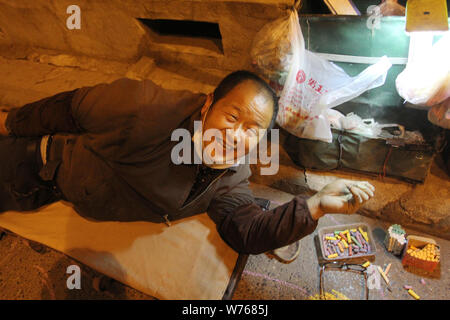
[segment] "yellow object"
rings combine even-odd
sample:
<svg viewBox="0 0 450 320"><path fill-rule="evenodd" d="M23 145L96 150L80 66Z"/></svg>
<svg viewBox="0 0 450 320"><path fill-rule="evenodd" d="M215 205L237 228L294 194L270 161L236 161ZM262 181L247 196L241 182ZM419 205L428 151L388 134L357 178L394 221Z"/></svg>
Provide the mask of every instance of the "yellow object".
<svg viewBox="0 0 450 320"><path fill-rule="evenodd" d="M338 240L334 237L325 237L326 240Z"/></svg>
<svg viewBox="0 0 450 320"><path fill-rule="evenodd" d="M330 259L337 257L339 255L336 253L332 254L327 257Z"/></svg>
<svg viewBox="0 0 450 320"><path fill-rule="evenodd" d="M371 263L368 261L366 261L362 266L362 267L367 268L369 266L370 266Z"/></svg>
<svg viewBox="0 0 450 320"><path fill-rule="evenodd" d="M381 274L387 285L389 285L389 280L379 265L378 267L379 273Z"/></svg>
<svg viewBox="0 0 450 320"><path fill-rule="evenodd" d="M335 296L341 299L342 300L349 300L349 298L343 294L333 289L332 288L332 292L336 295Z"/></svg>
<svg viewBox="0 0 450 320"><path fill-rule="evenodd" d="M350 231L354 232L358 231L355 229L350 229Z"/></svg>
<svg viewBox="0 0 450 320"><path fill-rule="evenodd" d="M411 245L410 248L407 249L407 253L413 257L427 261L429 261L438 262L439 260L440 255L439 250L437 246L433 244L427 244L426 246L421 249L416 248L416 247Z"/></svg>
<svg viewBox="0 0 450 320"><path fill-rule="evenodd" d="M367 232L361 232L364 238L368 243L369 241L369 240Z"/></svg>
<svg viewBox="0 0 450 320"><path fill-rule="evenodd" d="M412 289L409 289L408 292L411 296L418 300L420 299L420 295L419 297Z"/></svg>
<svg viewBox="0 0 450 320"><path fill-rule="evenodd" d="M310 300L348 300L350 299L343 294L333 289L332 292L336 295L330 294L332 293L325 292L323 295L317 294L308 298Z"/></svg>
<svg viewBox="0 0 450 320"><path fill-rule="evenodd" d="M344 250L340 242L339 241L338 246L340 251L343 252Z"/></svg>
<svg viewBox="0 0 450 320"><path fill-rule="evenodd" d="M446 0L429 0L425 1L421 0L408 0L406 6L406 32L423 31L448 31L448 17Z"/></svg>
<svg viewBox="0 0 450 320"><path fill-rule="evenodd" d="M345 239L342 239L342 243L343 243L345 248L348 248L348 245Z"/></svg>
<svg viewBox="0 0 450 320"><path fill-rule="evenodd" d="M370 241L368 239L367 233L363 231L361 227L358 228L358 229L360 232L362 236L363 236L366 241Z"/></svg>
<svg viewBox="0 0 450 320"><path fill-rule="evenodd" d="M387 275L390 269L391 265L391 263L389 263L389 264L386 268L384 272L387 277Z"/></svg>
<svg viewBox="0 0 450 320"><path fill-rule="evenodd" d="M352 240L351 239L350 233L347 229L347 237L348 243L351 243Z"/></svg>

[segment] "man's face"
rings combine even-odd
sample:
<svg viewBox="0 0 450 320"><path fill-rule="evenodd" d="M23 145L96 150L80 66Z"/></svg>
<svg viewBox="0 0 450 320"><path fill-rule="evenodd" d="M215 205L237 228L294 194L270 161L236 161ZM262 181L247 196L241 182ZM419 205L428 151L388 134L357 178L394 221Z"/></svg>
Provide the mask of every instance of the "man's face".
<svg viewBox="0 0 450 320"><path fill-rule="evenodd" d="M271 97L262 89L256 84L251 81L244 81L236 86L225 96L211 106L211 101L209 98L202 110L202 116L206 116L203 126L204 133L209 129L216 129L220 131L222 139L218 140L219 144L223 147L223 155L227 154L234 153L234 160L238 159L249 152L251 145L250 140L258 141L262 137L258 135L260 129L267 129L271 122L273 114L273 103ZM204 141L203 147L205 148L216 139L214 137L209 141ZM238 150L238 144L245 144L245 153L242 154L243 150Z"/></svg>

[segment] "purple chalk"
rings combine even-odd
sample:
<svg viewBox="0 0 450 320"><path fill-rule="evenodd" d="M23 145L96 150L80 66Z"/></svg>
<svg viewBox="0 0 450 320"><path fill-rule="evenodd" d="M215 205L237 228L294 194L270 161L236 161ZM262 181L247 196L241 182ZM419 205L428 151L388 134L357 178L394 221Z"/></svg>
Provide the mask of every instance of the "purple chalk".
<svg viewBox="0 0 450 320"><path fill-rule="evenodd" d="M358 231L357 236L358 237L356 237L360 244L362 245L366 242L362 240L362 237Z"/></svg>

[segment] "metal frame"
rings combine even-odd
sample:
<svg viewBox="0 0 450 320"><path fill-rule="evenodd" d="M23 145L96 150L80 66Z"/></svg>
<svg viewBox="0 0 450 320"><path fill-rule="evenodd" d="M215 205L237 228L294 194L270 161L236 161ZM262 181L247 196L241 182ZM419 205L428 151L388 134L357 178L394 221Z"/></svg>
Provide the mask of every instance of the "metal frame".
<svg viewBox="0 0 450 320"><path fill-rule="evenodd" d="M360 265L356 264L351 264L331 262L330 263L326 263L321 265L320 272L320 295L323 296L325 291L323 288L323 274L326 269L334 269L334 271L344 271L358 273L363 275L364 277L365 289L365 299L369 301L369 292L367 282L368 279L367 274L365 268Z"/></svg>

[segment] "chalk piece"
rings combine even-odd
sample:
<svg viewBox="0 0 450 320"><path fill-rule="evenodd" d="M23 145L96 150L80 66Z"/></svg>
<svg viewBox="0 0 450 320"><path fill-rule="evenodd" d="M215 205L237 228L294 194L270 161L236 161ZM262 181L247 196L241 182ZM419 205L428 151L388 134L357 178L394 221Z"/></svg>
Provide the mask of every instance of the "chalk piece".
<svg viewBox="0 0 450 320"><path fill-rule="evenodd" d="M379 273L380 273L387 285L389 285L389 280L385 274L384 273L380 266L378 266Z"/></svg>
<svg viewBox="0 0 450 320"><path fill-rule="evenodd" d="M420 298L420 296L418 296L411 288L410 290L409 288L408 293L417 300L421 299Z"/></svg>
<svg viewBox="0 0 450 320"><path fill-rule="evenodd" d="M404 285L404 289L408 290L413 288L411 287L413 286L406 285Z"/></svg>
<svg viewBox="0 0 450 320"><path fill-rule="evenodd" d="M392 264L390 262L389 264L386 268L384 272L385 274L386 275L387 275L389 271Z"/></svg>

